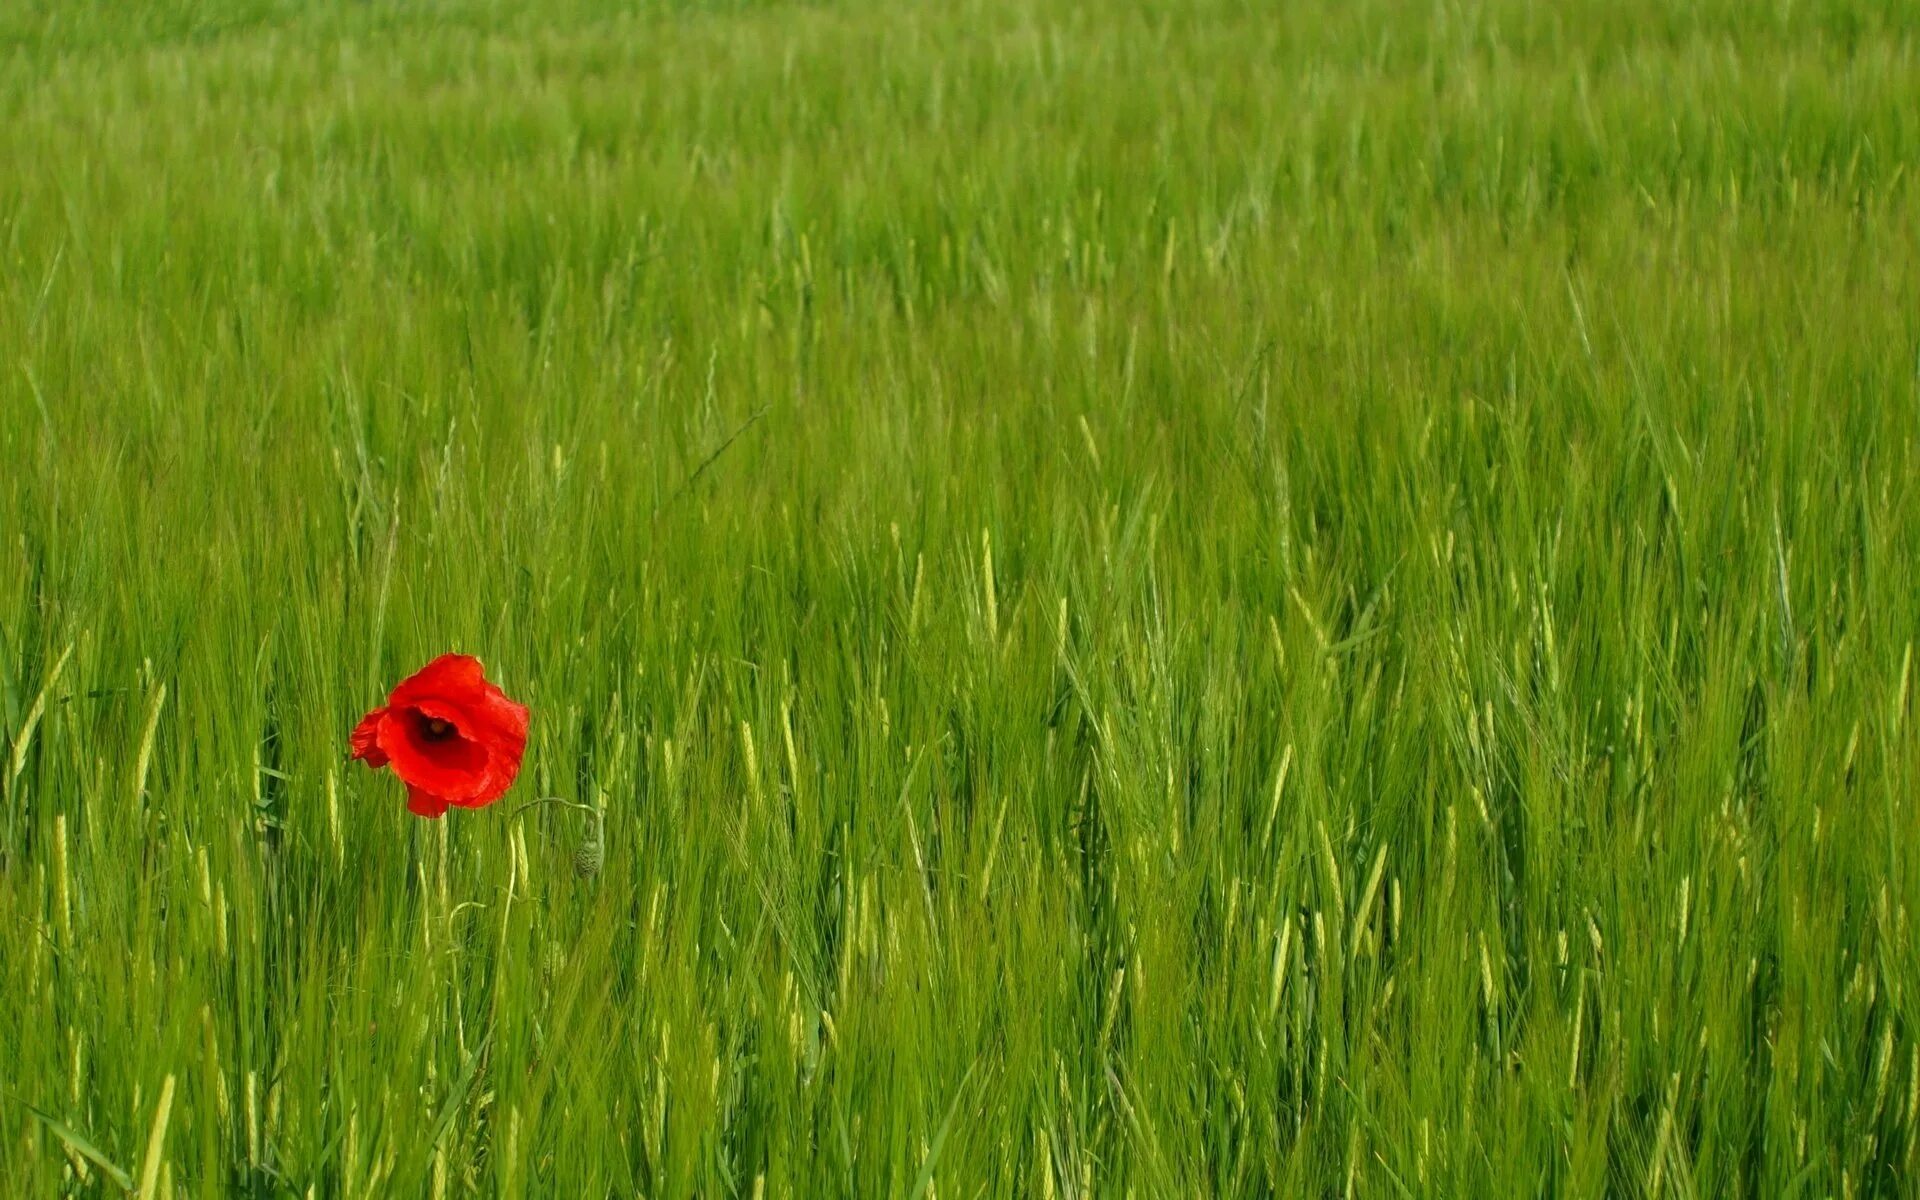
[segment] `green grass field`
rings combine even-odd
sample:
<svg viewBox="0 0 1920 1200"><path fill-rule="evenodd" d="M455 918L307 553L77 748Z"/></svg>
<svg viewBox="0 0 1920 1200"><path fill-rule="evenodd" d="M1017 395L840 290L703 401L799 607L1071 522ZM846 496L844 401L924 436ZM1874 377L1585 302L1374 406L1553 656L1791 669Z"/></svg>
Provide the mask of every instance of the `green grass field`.
<svg viewBox="0 0 1920 1200"><path fill-rule="evenodd" d="M37 1196L1527 1196L1861 1196L1909 1194L1920 1172L1920 712L1920 7L1908 0L1440 0L632 3L17 0L0 19L0 1195ZM348 730L402 676L446 649L470 651L535 715L522 778L495 807L416 820L395 778L346 761ZM605 806L604 867L574 870L588 818L539 796Z"/></svg>

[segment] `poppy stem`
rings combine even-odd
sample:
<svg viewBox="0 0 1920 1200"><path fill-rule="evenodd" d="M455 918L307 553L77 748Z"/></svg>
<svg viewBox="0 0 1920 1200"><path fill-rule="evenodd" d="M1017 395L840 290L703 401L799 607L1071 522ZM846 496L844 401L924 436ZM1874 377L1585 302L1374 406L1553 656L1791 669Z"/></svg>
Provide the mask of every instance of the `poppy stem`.
<svg viewBox="0 0 1920 1200"><path fill-rule="evenodd" d="M595 808L591 805L567 800L559 797L543 797L523 804L512 813L508 820L517 819L532 808L545 805L555 804L589 812L596 812Z"/></svg>

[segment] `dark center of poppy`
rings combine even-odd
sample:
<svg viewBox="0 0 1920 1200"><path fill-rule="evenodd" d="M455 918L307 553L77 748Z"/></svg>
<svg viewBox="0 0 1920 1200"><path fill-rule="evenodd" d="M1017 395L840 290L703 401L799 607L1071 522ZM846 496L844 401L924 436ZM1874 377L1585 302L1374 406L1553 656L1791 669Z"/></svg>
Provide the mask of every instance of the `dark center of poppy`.
<svg viewBox="0 0 1920 1200"><path fill-rule="evenodd" d="M450 722L439 718L429 717L423 721L421 731L423 739L430 742L436 742L448 740L456 735L455 726Z"/></svg>

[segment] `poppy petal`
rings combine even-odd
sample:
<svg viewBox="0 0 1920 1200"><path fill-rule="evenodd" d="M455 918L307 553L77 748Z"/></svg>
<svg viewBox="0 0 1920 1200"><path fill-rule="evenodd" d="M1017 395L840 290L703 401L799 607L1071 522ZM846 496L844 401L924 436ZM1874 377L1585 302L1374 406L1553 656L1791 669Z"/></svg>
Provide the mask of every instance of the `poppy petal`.
<svg viewBox="0 0 1920 1200"><path fill-rule="evenodd" d="M489 784L489 754L482 744L466 736L456 723L450 735L436 740L429 738L425 728L428 719L444 719L416 707L390 709L379 731L380 746L392 761L394 769L409 785L420 787L448 800L466 799L484 790Z"/></svg>
<svg viewBox="0 0 1920 1200"><path fill-rule="evenodd" d="M408 811L417 816L428 818L438 818L444 815L448 807L448 801L414 785L408 784Z"/></svg>
<svg viewBox="0 0 1920 1200"><path fill-rule="evenodd" d="M478 691L486 686L483 663L469 655L450 653L440 655L395 687L389 697L390 705L403 705L419 699L437 697L452 699Z"/></svg>
<svg viewBox="0 0 1920 1200"><path fill-rule="evenodd" d="M461 723L466 734L482 742L507 741L525 742L529 724L529 709L509 699L502 690L485 678L483 663L470 655L443 654L397 686L388 698L391 707L416 706L428 701L440 701L456 706L467 719Z"/></svg>
<svg viewBox="0 0 1920 1200"><path fill-rule="evenodd" d="M527 741L531 713L486 679L480 660L465 654L443 654L393 688L386 707L369 714L353 732L354 755L376 765L390 765L409 787L409 808L421 816L437 816L453 805L477 809L493 802L510 789L518 776Z"/></svg>
<svg viewBox="0 0 1920 1200"><path fill-rule="evenodd" d="M483 694L468 708L489 726L496 737L503 741L523 745L529 729L529 709L511 700L498 688L489 683Z"/></svg>
<svg viewBox="0 0 1920 1200"><path fill-rule="evenodd" d="M378 745L378 732L380 724L387 711L382 707L369 713L355 726L350 735L351 757L365 761L369 766L377 769L386 765L390 757Z"/></svg>
<svg viewBox="0 0 1920 1200"><path fill-rule="evenodd" d="M452 799L452 803L460 807L473 808L485 807L497 800L509 790L517 777L520 767L524 741L511 744L496 744L488 747L489 757L485 782L470 795Z"/></svg>

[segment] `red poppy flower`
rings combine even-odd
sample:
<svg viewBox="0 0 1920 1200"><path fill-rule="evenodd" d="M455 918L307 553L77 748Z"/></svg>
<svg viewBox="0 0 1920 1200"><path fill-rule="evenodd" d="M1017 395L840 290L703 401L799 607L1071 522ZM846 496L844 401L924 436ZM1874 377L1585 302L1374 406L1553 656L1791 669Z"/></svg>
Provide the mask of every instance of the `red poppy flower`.
<svg viewBox="0 0 1920 1200"><path fill-rule="evenodd" d="M451 806L477 808L492 803L508 790L518 774L528 731L529 709L511 700L485 677L482 663L469 655L443 654L393 689L386 706L369 712L350 733L352 756L377 769L390 764L408 787L408 810L422 817L438 818Z"/></svg>

